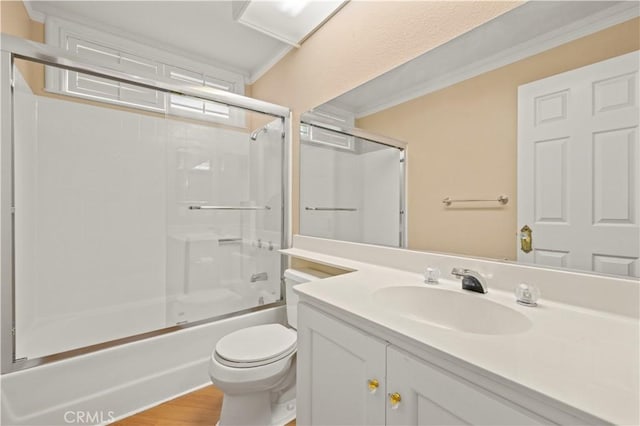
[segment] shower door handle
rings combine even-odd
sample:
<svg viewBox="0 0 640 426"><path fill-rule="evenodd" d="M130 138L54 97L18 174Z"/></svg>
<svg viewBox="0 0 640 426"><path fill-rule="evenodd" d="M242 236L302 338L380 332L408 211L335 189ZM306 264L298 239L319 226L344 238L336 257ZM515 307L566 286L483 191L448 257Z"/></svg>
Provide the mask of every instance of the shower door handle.
<svg viewBox="0 0 640 426"><path fill-rule="evenodd" d="M199 206L193 205L189 206L189 210L271 210L271 206L221 206L203 205Z"/></svg>
<svg viewBox="0 0 640 426"><path fill-rule="evenodd" d="M331 207L305 207L306 212L307 211L356 211L359 209L355 208L351 208Z"/></svg>

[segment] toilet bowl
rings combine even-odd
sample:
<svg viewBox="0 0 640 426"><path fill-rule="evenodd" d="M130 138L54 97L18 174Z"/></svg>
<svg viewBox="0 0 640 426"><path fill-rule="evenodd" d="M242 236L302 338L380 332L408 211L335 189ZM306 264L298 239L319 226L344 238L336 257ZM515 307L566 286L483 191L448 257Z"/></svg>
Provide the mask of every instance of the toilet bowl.
<svg viewBox="0 0 640 426"><path fill-rule="evenodd" d="M289 269L284 272L285 281L288 327L280 324L266 324L241 329L227 335L220 339L211 355L209 366L209 374L213 383L224 393L219 426L249 425L284 425L295 418L295 395L297 323L297 297L292 289L296 285L329 276L318 271L306 269L295 270Z"/></svg>

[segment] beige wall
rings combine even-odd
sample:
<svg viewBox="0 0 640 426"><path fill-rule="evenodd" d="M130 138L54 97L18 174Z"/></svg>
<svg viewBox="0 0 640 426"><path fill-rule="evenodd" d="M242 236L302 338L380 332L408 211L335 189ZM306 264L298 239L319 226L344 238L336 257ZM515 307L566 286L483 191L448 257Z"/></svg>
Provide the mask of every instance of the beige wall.
<svg viewBox="0 0 640 426"><path fill-rule="evenodd" d="M298 208L299 172L297 159L299 155L298 123L300 114L333 98L497 16L522 3L517 1L415 1L411 2L387 1L351 1L304 43L300 49L293 50L252 86L252 97L291 107L293 114L294 183L293 224L294 232L299 230Z"/></svg>
<svg viewBox="0 0 640 426"><path fill-rule="evenodd" d="M22 1L8 0L0 0L0 32L5 33L40 42L44 41L44 25L40 23L32 21L28 15Z"/></svg>
<svg viewBox="0 0 640 426"><path fill-rule="evenodd" d="M616 26L389 109L358 120L357 126L409 142L409 240L411 248L456 253L495 258L516 259L517 212L516 185L517 102L517 87L523 84L640 49L640 19L636 18ZM495 208L459 207L445 208L441 201L444 197L496 197L501 194L509 195L510 199L508 206Z"/></svg>
<svg viewBox="0 0 640 426"><path fill-rule="evenodd" d="M31 40L39 42L44 42L44 25L31 20L27 13L22 1L8 0L0 0L0 32ZM41 91L44 83L44 67L36 64L23 63L17 65L25 79L34 90Z"/></svg>

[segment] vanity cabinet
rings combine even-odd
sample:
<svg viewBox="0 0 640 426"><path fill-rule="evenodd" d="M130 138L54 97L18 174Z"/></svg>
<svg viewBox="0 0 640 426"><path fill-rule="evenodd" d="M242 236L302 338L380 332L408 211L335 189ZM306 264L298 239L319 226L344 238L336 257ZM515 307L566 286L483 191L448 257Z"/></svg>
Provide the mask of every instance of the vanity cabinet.
<svg viewBox="0 0 640 426"><path fill-rule="evenodd" d="M386 342L364 333L304 304L299 304L298 310L297 399L297 415L296 424L301 425L385 425L385 396Z"/></svg>
<svg viewBox="0 0 640 426"><path fill-rule="evenodd" d="M506 425L533 425L550 424L548 420L541 418L470 382L463 378L415 357L392 346L387 346L387 390L389 394L397 393L403 399L396 405L387 402L386 425Z"/></svg>
<svg viewBox="0 0 640 426"><path fill-rule="evenodd" d="M455 374L419 358L311 306L301 303L298 310L297 425L447 425L470 424L501 425L531 425L550 424L551 422Z"/></svg>

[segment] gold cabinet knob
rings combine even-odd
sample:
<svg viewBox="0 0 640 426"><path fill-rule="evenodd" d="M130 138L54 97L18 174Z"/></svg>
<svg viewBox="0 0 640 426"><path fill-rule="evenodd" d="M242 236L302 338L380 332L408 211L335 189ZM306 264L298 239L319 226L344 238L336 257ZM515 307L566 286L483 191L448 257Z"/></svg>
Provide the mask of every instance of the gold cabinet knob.
<svg viewBox="0 0 640 426"><path fill-rule="evenodd" d="M395 392L396 393L391 393L389 394L389 398L392 408L395 409L398 407L401 401L401 396L399 393Z"/></svg>
<svg viewBox="0 0 640 426"><path fill-rule="evenodd" d="M379 381L376 379L369 379L367 383L368 384L368 388L371 393L375 393L376 391L379 387Z"/></svg>

